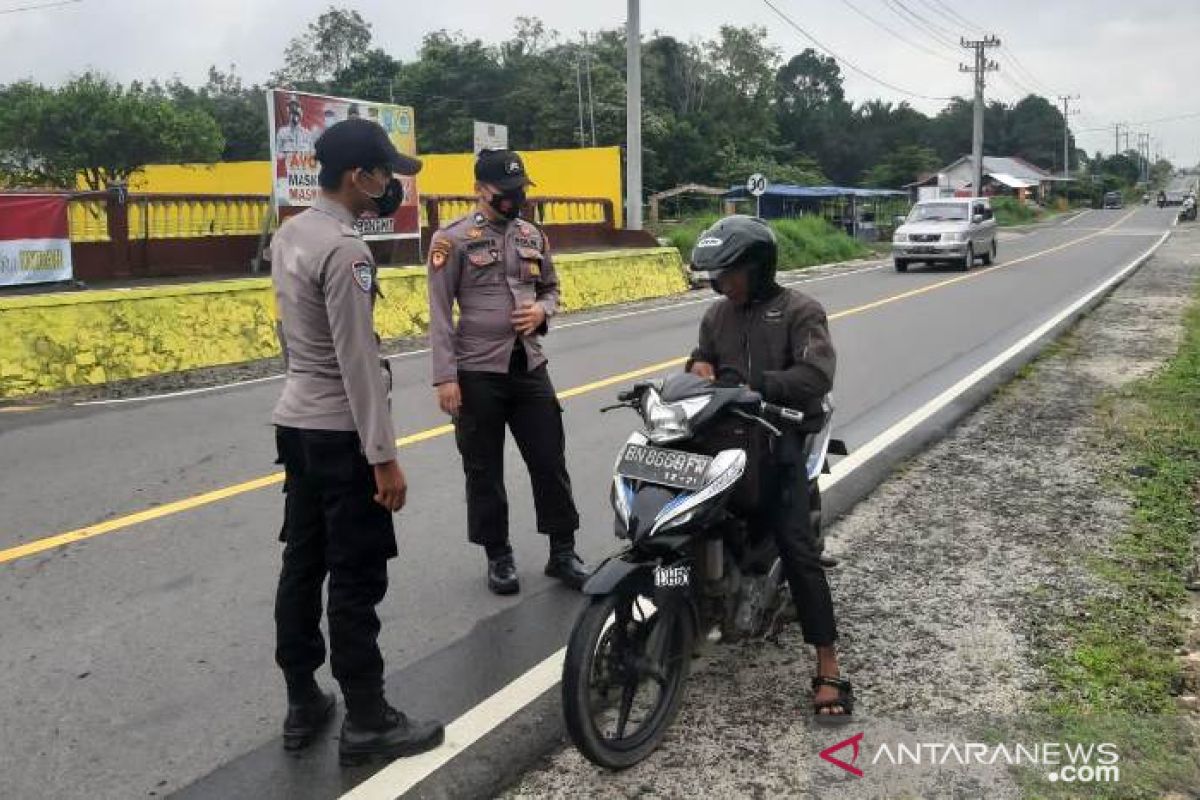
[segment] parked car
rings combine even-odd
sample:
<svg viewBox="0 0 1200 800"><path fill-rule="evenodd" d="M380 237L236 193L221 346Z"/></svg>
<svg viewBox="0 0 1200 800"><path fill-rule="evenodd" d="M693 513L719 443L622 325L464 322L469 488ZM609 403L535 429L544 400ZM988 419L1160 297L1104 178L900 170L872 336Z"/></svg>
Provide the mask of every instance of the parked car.
<svg viewBox="0 0 1200 800"><path fill-rule="evenodd" d="M954 198L919 201L897 228L893 237L893 260L896 271L905 273L911 263L951 263L966 271L980 258L986 266L993 264L997 256L997 226L989 200L985 198Z"/></svg>
<svg viewBox="0 0 1200 800"><path fill-rule="evenodd" d="M1116 191L1111 191L1104 194L1102 209L1121 209L1125 206L1122 194Z"/></svg>

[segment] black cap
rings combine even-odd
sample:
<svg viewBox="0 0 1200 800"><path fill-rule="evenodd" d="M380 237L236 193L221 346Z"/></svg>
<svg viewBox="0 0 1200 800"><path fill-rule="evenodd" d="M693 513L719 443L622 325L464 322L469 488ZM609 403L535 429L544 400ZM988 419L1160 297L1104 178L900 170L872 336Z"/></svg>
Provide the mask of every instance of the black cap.
<svg viewBox="0 0 1200 800"><path fill-rule="evenodd" d="M490 184L502 190L507 190L534 184L527 174L522 160L516 152L511 150L497 150L483 149L478 155L474 170L476 180L482 183Z"/></svg>
<svg viewBox="0 0 1200 800"><path fill-rule="evenodd" d="M329 127L315 142L315 154L318 161L325 167L338 170L344 170L363 167L386 166L394 173L405 175L415 175L421 170L421 160L399 153L380 124L363 118L350 118Z"/></svg>

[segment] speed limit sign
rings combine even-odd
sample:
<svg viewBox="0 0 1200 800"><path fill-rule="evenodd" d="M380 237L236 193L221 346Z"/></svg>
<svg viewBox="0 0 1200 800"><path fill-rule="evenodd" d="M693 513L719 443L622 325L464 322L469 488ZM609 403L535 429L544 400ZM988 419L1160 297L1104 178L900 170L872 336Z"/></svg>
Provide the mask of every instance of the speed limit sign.
<svg viewBox="0 0 1200 800"><path fill-rule="evenodd" d="M767 177L759 173L755 173L748 178L746 185L747 191L753 196L758 197L764 194L768 185Z"/></svg>

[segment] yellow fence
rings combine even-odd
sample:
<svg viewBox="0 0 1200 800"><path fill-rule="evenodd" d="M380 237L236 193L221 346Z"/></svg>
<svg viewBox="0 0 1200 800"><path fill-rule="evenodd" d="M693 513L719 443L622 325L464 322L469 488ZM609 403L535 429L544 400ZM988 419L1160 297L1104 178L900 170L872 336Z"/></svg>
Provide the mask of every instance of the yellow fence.
<svg viewBox="0 0 1200 800"><path fill-rule="evenodd" d="M81 243L92 242L109 242L108 224L105 201L94 199L75 199L68 204L68 211L70 236L72 241Z"/></svg>
<svg viewBox="0 0 1200 800"><path fill-rule="evenodd" d="M266 278L243 279L157 287L35 295L0 298L0 397L15 397L64 388L266 358L279 352L274 331L270 280ZM557 255L564 310L576 310L681 293L688 288L677 248L651 248ZM425 273L423 268L381 269L383 296L375 311L376 328L384 337L408 337L423 334L428 326Z"/></svg>
<svg viewBox="0 0 1200 800"><path fill-rule="evenodd" d="M264 197L193 197L131 198L128 204L128 230L130 239L174 239L237 235L255 235L260 233L265 219L271 212L270 202ZM68 214L72 241L82 243L110 241L105 201L90 196L71 200Z"/></svg>
<svg viewBox="0 0 1200 800"><path fill-rule="evenodd" d="M530 194L548 198L591 197L609 199L613 205L616 227L622 227L622 184L620 147L521 151L529 174L536 183ZM130 178L129 191L134 194L217 195L268 195L273 183L273 166L269 161L219 163L211 165L150 165ZM419 177L419 188L423 195L448 196L473 195L473 172L474 156L470 154L426 154L421 156L424 165ZM600 221L593 210L588 218L571 217L568 221ZM567 221L554 219L549 222Z"/></svg>
<svg viewBox="0 0 1200 800"><path fill-rule="evenodd" d="M269 200L263 198L215 198L149 199L129 204L129 226L131 238L167 239L235 235L254 235L261 231L265 218L271 211Z"/></svg>

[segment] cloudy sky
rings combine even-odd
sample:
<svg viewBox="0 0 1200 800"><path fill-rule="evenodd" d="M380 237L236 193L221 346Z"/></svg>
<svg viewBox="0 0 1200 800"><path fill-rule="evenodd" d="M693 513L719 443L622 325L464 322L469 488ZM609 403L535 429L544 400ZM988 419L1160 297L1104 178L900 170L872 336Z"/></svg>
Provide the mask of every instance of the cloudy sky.
<svg viewBox="0 0 1200 800"><path fill-rule="evenodd" d="M969 76L958 73L951 45L960 35L993 32L1002 38L1000 74L991 76L990 96L1013 101L1032 89L1044 94L1078 94L1082 114L1071 119L1081 145L1092 151L1113 149L1113 122L1129 122L1156 138L1164 155L1189 166L1200 162L1200 2L1189 0L769 0L834 54L895 87L918 95L941 96L969 93ZM90 67L124 80L175 76L201 83L210 64L233 65L251 82L261 81L279 64L286 42L329 5L331 0L83 0L39 8L56 0L0 0L0 84L24 77L51 84ZM443 28L492 41L506 37L516 16L537 16L565 36L625 24L625 0L510 0L506 2L403 0L334 0L338 6L358 9L374 26L375 42L400 59L412 58L424 33ZM658 30L683 39L711 37L722 24L765 25L773 44L788 56L812 44L760 0L642 0L642 31ZM915 98L880 85L844 64L848 96L857 101L875 97L908 101L925 112L936 112L942 102ZM953 22L947 7L962 18Z"/></svg>

